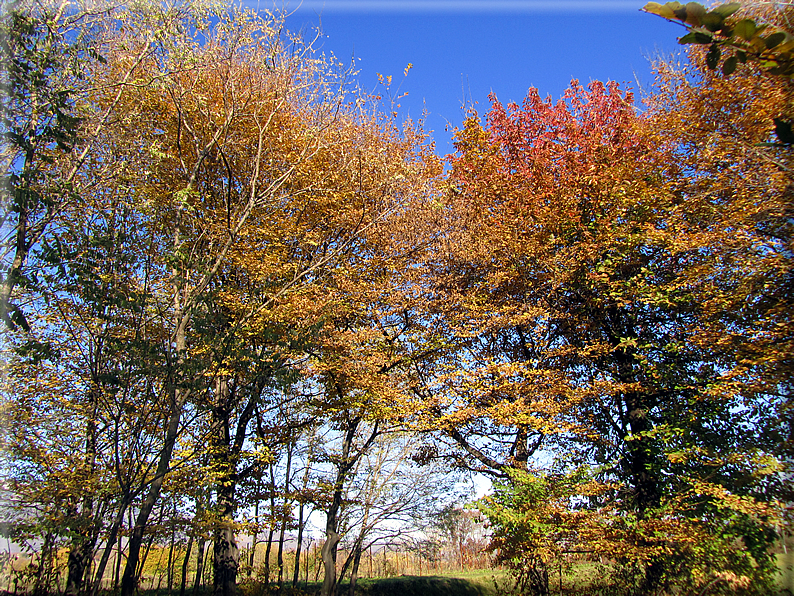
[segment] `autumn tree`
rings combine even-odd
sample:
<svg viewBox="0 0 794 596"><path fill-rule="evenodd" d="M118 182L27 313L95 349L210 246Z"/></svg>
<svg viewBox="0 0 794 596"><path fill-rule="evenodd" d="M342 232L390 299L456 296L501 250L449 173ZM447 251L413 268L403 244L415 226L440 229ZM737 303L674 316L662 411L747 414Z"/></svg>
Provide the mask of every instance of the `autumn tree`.
<svg viewBox="0 0 794 596"><path fill-rule="evenodd" d="M385 547L395 544L409 544L413 535L426 533L428 526L433 524L439 509L439 503L455 497L455 474L437 463L433 465L419 465L413 458L416 452L417 438L414 432L397 431L382 434L358 462L345 489L339 526L344 549L348 554L340 572L340 581L349 572L349 595L354 595L362 555L376 544ZM449 487L442 495L439 490L440 485Z"/></svg>
<svg viewBox="0 0 794 596"><path fill-rule="evenodd" d="M11 301L12 292L25 278L24 269L31 249L37 243L64 200L69 198L69 177L62 181L46 173L44 165L56 155L69 154L78 142L77 136L79 116L73 104L82 89L77 84L83 61L90 60L90 45L66 41L77 25L64 13L67 8L65 2L59 7L35 7L19 2L4 7L2 22L4 91L2 103L2 123L4 140L2 158L4 178L2 187L3 231L9 235L3 239L3 267L0 294L0 317L7 328L27 325L23 311Z"/></svg>
<svg viewBox="0 0 794 596"><path fill-rule="evenodd" d="M738 306L720 301L730 295L746 301L748 291L730 283L730 263L760 263L748 244L730 258L729 217L711 227L706 214L727 213L722 204L707 207L691 198L703 196L677 185L692 171L680 166L675 139L660 141L649 118L637 116L632 97L613 84L592 83L587 90L575 82L558 103L542 99L532 90L522 106L493 103L484 127L474 115L458 133L447 206L452 220L439 260L432 262L438 300L434 316L444 333L458 338L460 348L449 357L458 370L439 369L434 381L426 386L428 407L445 433L459 444L469 461L517 480L526 471L543 478L581 477L583 493L567 495L589 512L589 531L579 533L580 539L637 569L639 586L648 591L675 579L681 561L711 566L691 553L691 536L717 532L723 536L744 535L747 544L774 514L758 491L777 469L770 445L751 413L771 396L735 374L740 360L713 335L706 341L703 331L715 317L737 323ZM739 519L730 531L698 521L703 510L713 512L727 506ZM536 592L548 590L543 571L550 561L542 555L524 560L537 568ZM551 467L530 461L533 448L557 455ZM764 550L751 550L760 570L769 568ZM753 565L736 564L753 575Z"/></svg>
<svg viewBox="0 0 794 596"><path fill-rule="evenodd" d="M106 23L103 57L84 73L92 89L81 105L80 133L90 139L74 173L73 152L63 151L64 158L41 160L47 175L62 180L65 170L84 195L82 202L59 205L59 228L48 224L49 236L38 235L24 250L38 243L49 286L27 299L48 302L48 320L36 320L36 332L65 336L70 344L61 361L21 352L14 383L22 383L24 367L44 365L61 384L80 383L64 395L74 396L75 421L85 425L87 467L92 476L107 474L97 463L108 455L119 472L105 494L119 515L106 537L110 546L126 511L134 513L122 586L124 595L133 592L140 569L140 550L167 477L200 447L209 442L216 515L216 588L223 593L233 592L237 566L234 532L238 478L251 464L246 447L252 417L267 388L285 384L278 371L288 369L302 339L323 316L322 282L376 224L399 206L421 158L416 136L405 135L371 114L347 82L348 72L334 60L319 56L301 39L284 35L280 20L236 11L214 14L198 6L136 5ZM93 550L108 509L96 506L99 487L92 479L81 486L83 517L94 519L76 552ZM131 470L113 459L120 435L145 443L145 453ZM55 394L44 382L19 395L43 413ZM19 428L35 432L43 418L26 414L29 403L18 400ZM34 438L16 452L21 461L40 455ZM56 470L41 461L38 472L57 483ZM60 471L76 480L86 466L66 466ZM65 427L47 436L69 441L75 433ZM211 415L190 434L184 431L202 420L204 412ZM52 424L72 421L65 410Z"/></svg>
<svg viewBox="0 0 794 596"><path fill-rule="evenodd" d="M682 191L702 202L712 229L741 230L741 242L732 234L729 254L742 262L741 267L730 258L719 263L724 266L722 278L733 280L710 310L715 327L703 326L713 341L718 335L728 351L735 351L742 364L735 374L757 391L768 395L771 403L762 416L779 453L788 459L791 451L790 417L792 330L790 297L792 245L791 154L790 124L794 113L790 75L771 68L771 64L752 60L745 64L739 63L729 76L719 76L705 61L708 51L696 44L689 49L689 62L683 65L659 60L655 65L658 71L658 92L649 98L661 137L680 145L683 163L693 174L680 182ZM789 30L792 16L790 5L772 6L748 2L734 16L734 22L752 21L757 36L776 35ZM680 112L678 108L697 110L700 127L674 123ZM769 44L772 50L788 51L790 33L786 33L785 45ZM725 197L717 210L713 204L718 193Z"/></svg>
<svg viewBox="0 0 794 596"><path fill-rule="evenodd" d="M155 405L147 403L148 382L140 377L135 367L144 365L144 354L136 353L145 342L145 332L140 334L143 300L134 270L145 272L148 268L136 246L140 239L133 230L134 221L111 209L102 218L97 212L79 223L74 217L67 228L61 227L61 238L69 238L69 249L60 251L57 262L69 266L39 273L39 281L46 289L46 301L37 302L41 319L33 325L34 334L19 345L10 381L16 397L10 405L11 453L44 476L60 486L48 488L70 504L59 506L67 515L60 526L72 536L67 583L70 593L82 590L84 572L100 537L107 537L100 575L129 505L146 477L154 423L159 415ZM29 478L16 477L13 493L34 503L46 504L51 499L31 498ZM61 431L41 436L42 416L49 416ZM127 446L122 453L113 447L118 443ZM125 359L117 357L124 349Z"/></svg>
<svg viewBox="0 0 794 596"><path fill-rule="evenodd" d="M126 90L124 84L114 87L109 104L101 111L89 99L92 89L92 70L102 65L112 32L124 17L118 3L109 2L71 3L67 2L53 3L20 0L6 3L2 16L2 70L3 74L2 133L5 141L0 158L3 167L2 204L3 243L0 295L0 316L7 328L27 327L26 314L14 294L17 287L35 285L35 277L26 272L34 248L48 237L49 229L60 220L67 219L80 195L103 179L120 164L106 164L104 170L95 170L96 180L79 179L98 146L99 135L107 127L111 111ZM118 82L128 83L132 71L117 71Z"/></svg>
<svg viewBox="0 0 794 596"><path fill-rule="evenodd" d="M324 573L322 592L323 596L335 596L338 590L337 565L338 546L343 536L340 524L345 504L344 499L359 463L366 457L379 437L392 429L400 405L399 392L390 385L388 349L383 337L377 330L367 326L358 327L362 321L343 306L343 317L330 321L315 352L310 375L318 386L316 406L326 425L325 445L318 458L328 463L327 496L323 501L325 518L325 539L321 551Z"/></svg>
<svg viewBox="0 0 794 596"><path fill-rule="evenodd" d="M166 474L185 403L206 393L210 401L213 454L219 529L216 539L216 589L226 594L233 590L237 565L233 531L237 463L257 399L285 358L278 351L290 338L277 339L287 326L281 321L292 316L312 317L304 308L313 304L311 287L347 250L352 241L381 214L382 194L370 200L367 182L355 175L365 150L377 144L377 133L366 135L354 111L347 110L343 71L335 79L297 38L287 51L276 24L250 15L231 15L206 30L206 42L193 42L176 33L159 69L170 85L146 85L126 114L125 125L139 128L142 121L153 125L137 136L150 177L141 190L152 208L151 220L169 260L162 263L163 296L171 296L159 309L169 317L174 353L169 360L176 376L170 384L169 430L161 454L158 479ZM131 546L132 555L152 503L157 499L157 480L142 505ZM133 555L128 560L125 585L131 585ZM150 63L147 77L158 71Z"/></svg>
<svg viewBox="0 0 794 596"><path fill-rule="evenodd" d="M412 376L410 355L403 344L403 334L413 323L405 323L383 297L399 259L397 254L393 261L385 261L385 254L370 235L371 246L363 246L342 276L334 276L327 319L319 332L316 346L311 352L306 371L318 388L319 398L315 406L333 438L325 451L330 468L328 485L331 496L324 509L326 517L326 538L322 551L325 574L322 593L328 595L337 594L336 560L338 545L343 536L342 521L346 506L345 498L356 479L356 473L381 441L382 437L398 430L409 411L408 393Z"/></svg>
<svg viewBox="0 0 794 596"><path fill-rule="evenodd" d="M697 338L702 345L714 345L732 355L730 372L725 374L714 392L744 395L745 424L754 424L762 450L775 456L765 482L754 485L750 494L768 504L791 501L790 478L792 457L792 308L791 299L792 277L792 155L788 133L794 109L790 74L767 61L749 60L727 75L710 68L706 46L690 46L687 64L657 61L659 91L649 99L661 138L679 145L682 164L690 173L676 187L698 206L703 220L697 237L700 242L712 234L724 248L723 256L704 267L704 275L713 278L706 316ZM759 46L758 38L774 37L767 47L774 53L790 53L792 6L747 2L734 16L734 33L740 34L739 23L753 22L751 45ZM697 127L675 122L683 110L694 110L701 125ZM791 521L783 519L781 525L790 527Z"/></svg>
<svg viewBox="0 0 794 596"><path fill-rule="evenodd" d="M151 408L144 406L137 421L131 421L126 410L145 388L130 362L119 360L121 342L137 347L144 303L138 282L149 267L138 249L146 244L146 236L138 233L139 218L120 205L111 189L124 183L126 164L112 157L113 147L99 143L109 128L110 113L123 96L133 68L118 67L112 88L104 86L95 73L102 69L116 28L130 16L112 4L60 5L19 2L4 10L4 59L9 88L3 99L5 133L9 140L2 153L9 173L3 227L12 234L3 242L5 265L1 300L4 320L17 333L9 334L9 344L15 353L9 381L19 399L11 405L12 434L9 448L30 478L39 476L57 498L61 521L55 525L71 535L66 592L73 594L83 590L85 569L105 528L104 516L113 517L109 532L117 531L135 490L146 474L146 431ZM37 429L49 407L55 412L60 433L48 433L45 441ZM131 437L127 454L111 459L112 439L122 442ZM52 500L41 493L31 501L49 511ZM67 445L70 456L55 466L52 457ZM27 494L23 473L14 489L17 497ZM92 103L92 93L107 95L107 105ZM130 64L135 65L149 49L145 43ZM23 379L39 377L43 383L19 385ZM60 385L60 396L52 393Z"/></svg>
<svg viewBox="0 0 794 596"><path fill-rule="evenodd" d="M403 135L392 123L362 109L366 105L359 101L350 112L337 111L332 115L302 114L292 123L298 128L301 122L316 123L317 127L299 133L309 135L316 144L305 164L289 164L297 169L281 190L284 203L274 212L252 218L258 225L234 250L228 276L223 274L218 303L235 335L227 331L228 342L219 364L228 378L217 380L214 399L219 400L212 410L217 417L213 423L220 433L215 458L224 456L233 441L232 457L243 447L248 422L256 408L257 398L232 396L230 389L241 390L246 382L260 395L263 387L277 382L276 371L301 358L301 353L312 353L316 329L335 316L335 287L352 276L353 269L383 266L368 263L368 246L404 200L417 175L424 176L422 137L409 130ZM233 492L237 474L233 459L216 464L230 471L218 480L218 486ZM255 362L240 356L240 349L264 359L265 370L257 374ZM265 288L295 285L295 290L272 298ZM241 414L230 437L228 415L236 407ZM229 505L222 518L233 519L234 505ZM324 417L329 406L324 403L315 413ZM220 344L214 338L211 349L219 351ZM233 496L226 496L223 501L234 504ZM285 222L291 222L285 239ZM282 123L280 136L287 136ZM340 101L345 89L339 89Z"/></svg>

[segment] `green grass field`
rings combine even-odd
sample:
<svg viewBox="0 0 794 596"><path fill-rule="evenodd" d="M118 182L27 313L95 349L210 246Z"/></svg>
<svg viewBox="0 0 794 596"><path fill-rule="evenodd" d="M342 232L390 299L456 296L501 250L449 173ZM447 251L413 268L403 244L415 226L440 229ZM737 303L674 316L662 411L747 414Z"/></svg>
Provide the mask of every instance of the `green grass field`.
<svg viewBox="0 0 794 596"><path fill-rule="evenodd" d="M356 586L356 596L496 596L502 592L496 590L494 579L502 585L506 577L503 571L480 570L476 571L458 572L441 575L417 576L404 575L387 578L359 579ZM311 582L307 585L302 583L296 591L286 587L282 592L271 589L271 594L283 594L284 596L313 595L320 593L321 583ZM253 583L240 585L241 596L265 596L267 593L260 584ZM343 582L339 587L339 596L347 596L350 583Z"/></svg>
<svg viewBox="0 0 794 596"><path fill-rule="evenodd" d="M794 596L794 549L790 549L787 554L777 554L777 559L779 571L778 580L778 586L781 594L789 596Z"/></svg>
<svg viewBox="0 0 794 596"><path fill-rule="evenodd" d="M502 596L510 593L511 582L508 572L501 570L476 570L428 576L401 576L377 579L362 579L357 582L356 596ZM594 563L578 563L568 570L564 570L560 579L559 573L550 573L550 593L582 596L609 596L611 586L599 584L599 566ZM794 551L785 555L778 555L779 572L777 590L769 596L794 596ZM281 592L274 590L269 593L283 596L319 595L321 583L310 583L302 586L297 590L287 589ZM248 585L241 587L242 596L263 596L267 594L261 585ZM347 596L349 583L342 583L339 588L339 596Z"/></svg>
<svg viewBox="0 0 794 596"><path fill-rule="evenodd" d="M403 576L375 579L360 579L357 583L356 596L497 596L493 578L495 574L500 575L504 572L475 571L457 573L453 575ZM321 583L311 582L307 585L301 584L298 590L286 589L282 592L286 596L305 594L311 595L319 594ZM241 586L242 596L264 596L265 592L260 585ZM343 582L339 587L339 595L348 595L349 583ZM273 594L280 593L274 589Z"/></svg>
<svg viewBox="0 0 794 596"><path fill-rule="evenodd" d="M503 596L511 593L512 580L506 570L485 570L451 571L447 573L425 576L403 575L385 578L361 579L357 582L356 596ZM604 571L598 563L578 562L568 569L552 569L550 575L550 593L583 596L610 596L610 586L604 584ZM295 590L286 586L281 590L271 584L269 591L260 581L244 580L239 585L239 596L313 596L320 593L321 583L317 582L302 584ZM768 596L794 596L794 549L785 554L777 554L778 570L776 590ZM141 589L140 596L177 596L179 592L178 585L170 592L166 589ZM202 586L198 596L211 596L212 590L210 586ZM349 584L345 582L339 586L339 596L347 596ZM193 595L192 586L187 589L187 596ZM111 589L103 594L113 594Z"/></svg>

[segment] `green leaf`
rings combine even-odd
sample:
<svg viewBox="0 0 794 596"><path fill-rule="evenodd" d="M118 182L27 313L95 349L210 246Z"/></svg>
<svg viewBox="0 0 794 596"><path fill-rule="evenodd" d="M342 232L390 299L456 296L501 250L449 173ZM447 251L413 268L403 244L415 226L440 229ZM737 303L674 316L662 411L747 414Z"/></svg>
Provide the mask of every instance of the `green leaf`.
<svg viewBox="0 0 794 596"><path fill-rule="evenodd" d="M663 6L656 2L649 2L644 6L642 10L646 12L660 16L662 16Z"/></svg>
<svg viewBox="0 0 794 596"><path fill-rule="evenodd" d="M734 55L725 60L722 66L722 70L723 74L727 76L731 74L735 71L737 64L738 60L736 55Z"/></svg>
<svg viewBox="0 0 794 596"><path fill-rule="evenodd" d="M12 322L16 325L20 327L25 331L28 332L30 331L30 327L24 315L21 310L17 307L12 307L13 309L9 317Z"/></svg>
<svg viewBox="0 0 794 596"><path fill-rule="evenodd" d="M771 35L765 39L765 44L767 49L771 49L777 46L786 39L786 34L782 32L778 32Z"/></svg>
<svg viewBox="0 0 794 596"><path fill-rule="evenodd" d="M679 2L668 2L666 6L669 6L673 12L676 18L682 21L686 22L687 16L687 8Z"/></svg>
<svg viewBox="0 0 794 596"><path fill-rule="evenodd" d="M679 44L685 45L690 43L703 44L709 44L713 42L712 36L709 33L700 31L691 31L679 39Z"/></svg>
<svg viewBox="0 0 794 596"><path fill-rule="evenodd" d="M717 65L718 65L721 54L720 48L715 44L711 46L706 57L706 63L709 69L712 70L716 69Z"/></svg>
<svg viewBox="0 0 794 596"><path fill-rule="evenodd" d="M794 39L790 39L783 44L776 47L776 51L779 55L782 54L791 52L794 48ZM784 57L785 59L790 60L793 58L791 57Z"/></svg>
<svg viewBox="0 0 794 596"><path fill-rule="evenodd" d="M706 9L701 4L694 2L689 2L686 6L686 15L685 22L695 27L699 27L701 24L701 18L705 16L707 13Z"/></svg>
<svg viewBox="0 0 794 596"><path fill-rule="evenodd" d="M649 13L657 15L667 19L672 19L676 18L674 11L670 6L669 3L662 5L656 2L650 2L642 9Z"/></svg>
<svg viewBox="0 0 794 596"><path fill-rule="evenodd" d="M697 43L696 40L695 34L694 32L690 32L678 39L678 43L684 45L692 43Z"/></svg>
<svg viewBox="0 0 794 596"><path fill-rule="evenodd" d="M741 8L741 4L737 2L732 2L715 7L711 12L718 13L724 19L730 16L734 13Z"/></svg>
<svg viewBox="0 0 794 596"><path fill-rule="evenodd" d="M712 11L701 17L701 25L710 31L715 32L723 28L724 22L724 17L723 17L714 11Z"/></svg>
<svg viewBox="0 0 794 596"><path fill-rule="evenodd" d="M735 35L737 35L745 40L750 41L754 36L757 30L756 24L753 20L749 19L745 19L740 21L735 25L733 30Z"/></svg>
<svg viewBox="0 0 794 596"><path fill-rule="evenodd" d="M755 35L749 42L750 46L757 52L762 52L766 50L766 45L764 39L758 36L758 30Z"/></svg>
<svg viewBox="0 0 794 596"><path fill-rule="evenodd" d="M705 44L712 43L713 41L712 35L708 32L704 31L694 31L695 35L696 43Z"/></svg>

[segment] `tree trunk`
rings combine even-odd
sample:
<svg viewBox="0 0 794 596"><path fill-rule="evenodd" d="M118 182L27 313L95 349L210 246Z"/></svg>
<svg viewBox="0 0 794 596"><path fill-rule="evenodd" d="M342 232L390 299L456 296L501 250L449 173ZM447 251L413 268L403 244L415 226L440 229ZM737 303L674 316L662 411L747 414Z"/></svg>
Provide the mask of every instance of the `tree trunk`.
<svg viewBox="0 0 794 596"><path fill-rule="evenodd" d="M185 307L182 301L183 288L179 280L181 273L176 267L172 269L173 304L175 329L173 338L174 342L175 369L169 370L168 391L170 410L162 448L159 455L157 467L146 496L142 504L128 540L128 556L121 584L121 596L132 596L137 587L138 581L140 549L143 541L143 536L150 514L159 498L165 477L169 470L173 451L179 431L182 411L190 392L177 386L179 370L184 363L187 350L186 332L191 319L190 309ZM174 230L173 248L177 251L181 245L179 222Z"/></svg>
<svg viewBox="0 0 794 596"><path fill-rule="evenodd" d="M81 593L85 572L91 557L93 550L93 545L89 536L81 534L73 539L71 548L69 552L67 564L68 572L65 593L66 596L76 596Z"/></svg>
<svg viewBox="0 0 794 596"><path fill-rule="evenodd" d="M340 540L340 535L332 527L336 527L336 520L335 515L332 522L329 515L329 520L326 526L326 540L321 549L321 555L325 572L321 593L321 596L336 596L337 592L336 587L336 563L337 547Z"/></svg>
<svg viewBox="0 0 794 596"><path fill-rule="evenodd" d="M653 425L647 416L652 404L648 395L637 393L628 393L623 396L627 423L633 440L627 443L629 476L634 491L635 507L640 518L645 517L647 511L651 511L660 504L659 484L651 471L654 463L653 439L647 436ZM645 569L645 576L641 587L642 593L651 593L655 591L662 578L664 564L657 558L651 558ZM633 368L635 355L623 348L616 351L619 379L626 384L636 381ZM628 327L625 334L629 337L637 336L632 328ZM613 313L613 318L617 321L618 315Z"/></svg>
<svg viewBox="0 0 794 596"><path fill-rule="evenodd" d="M629 464L632 483L634 488L637 512L640 518L645 517L647 512L652 510L659 505L660 499L658 484L650 470L653 463L653 456L651 452L650 439L644 434L652 428L647 416L647 406L642 402L641 397L635 394L630 394L626 400L629 423L632 435L637 438L628 445L630 460ZM641 588L642 593L652 593L659 587L664 571L664 563L657 557L652 557L646 565L645 572ZM651 546L650 542L642 545Z"/></svg>
<svg viewBox="0 0 794 596"><path fill-rule="evenodd" d="M360 562L361 557L362 553L362 547L361 542L355 545L353 562L352 566L349 589L349 596L355 596L355 589L357 581Z"/></svg>
<svg viewBox="0 0 794 596"><path fill-rule="evenodd" d="M326 514L326 540L321 549L321 553L324 569L324 578L321 592L321 596L337 596L337 578L336 571L337 549L341 537L338 533L338 516L341 505L343 488L347 475L354 463L349 456L357 427L360 422L360 417L349 422L346 434L342 444L342 453L338 464L333 497Z"/></svg>
<svg viewBox="0 0 794 596"><path fill-rule="evenodd" d="M228 499L229 495L223 495L223 509L215 533L214 556L214 596L236 596L236 579L239 562L239 550L235 538L233 523L233 503Z"/></svg>
<svg viewBox="0 0 794 596"><path fill-rule="evenodd" d="M271 523L269 529L267 544L265 554L265 586L269 585L270 575L270 556L274 531L274 526L272 520L276 519L275 492L275 486L274 463L271 463L269 467L270 483L270 491Z"/></svg>
<svg viewBox="0 0 794 596"><path fill-rule="evenodd" d="M139 557L138 572L141 573L145 566L151 552L151 548L157 536L154 532L148 536L142 556ZM162 523L165 515L165 507L160 507L158 518L154 525L159 527ZM151 590L154 586L155 577L152 576L149 587ZM159 570L159 562L162 557L162 553L158 553L158 562L157 566ZM161 579L162 575L157 576Z"/></svg>
<svg viewBox="0 0 794 596"><path fill-rule="evenodd" d="M277 555L278 575L278 584L281 589L283 587L284 569L283 550L288 512L288 508L291 503L289 496L289 489L293 444L290 442L287 447L287 455L285 476L284 499L284 508L282 509L281 522Z"/></svg>
<svg viewBox="0 0 794 596"><path fill-rule="evenodd" d="M265 574L265 586L269 585L270 577L270 556L272 548L272 543L274 532L274 527L272 524L269 529L266 548L265 551L265 561L264 566Z"/></svg>
<svg viewBox="0 0 794 596"><path fill-rule="evenodd" d="M250 555L247 576L250 577L254 569L256 548L258 541L259 511L261 488L261 474L257 481L257 489L254 508L255 508L254 521L255 522Z"/></svg>
<svg viewBox="0 0 794 596"><path fill-rule="evenodd" d="M18 215L14 257L5 277L0 284L0 318L5 324L8 330L16 330L18 324L23 323L24 317L21 310L10 303L11 295L15 287L23 277L22 270L27 258L28 253L32 245L28 237L28 225L29 211L22 202L15 201L18 211ZM25 171L33 156L33 149L29 149L27 153ZM16 320L12 320L12 314L17 315ZM27 327L28 322L24 321L23 328Z"/></svg>
<svg viewBox="0 0 794 596"><path fill-rule="evenodd" d="M293 572L293 577L292 584L293 588L297 587L299 579L300 559L302 544L304 524L303 520L305 504L301 502L299 507L298 530L295 558L295 562Z"/></svg>
<svg viewBox="0 0 794 596"><path fill-rule="evenodd" d="M278 570L277 581L279 587L283 587L284 571L283 548L285 537L285 533L286 519L282 519L278 542L277 555L277 566Z"/></svg>
<svg viewBox="0 0 794 596"><path fill-rule="evenodd" d="M167 564L167 587L169 595L171 596L173 588L174 570L175 563L174 550L176 539L176 532L175 517L172 520L172 525ZM176 514L176 504L175 502L174 511L174 517Z"/></svg>
<svg viewBox="0 0 794 596"><path fill-rule="evenodd" d="M121 574L121 564L123 551L122 550L122 536L119 534L117 545L117 555L115 560L114 583L114 591L118 590ZM133 524L132 519L132 513L129 508L127 511L127 526L131 528Z"/></svg>
<svg viewBox="0 0 794 596"><path fill-rule="evenodd" d="M196 507L193 524L194 532L198 534L197 545L196 571L193 589L193 595L196 596L200 587L204 563L205 537L201 524L204 512L203 494L199 491L196 496Z"/></svg>
<svg viewBox="0 0 794 596"><path fill-rule="evenodd" d="M187 576L190 557L193 543L194 539L194 534L192 531L189 536L185 554L182 565L182 569L180 589L179 596L185 596Z"/></svg>
<svg viewBox="0 0 794 596"><path fill-rule="evenodd" d="M356 552L359 550L363 540L363 529L362 532L355 541L351 550L346 558L340 571L338 579L338 583L342 583L348 569L352 569L352 566L354 562Z"/></svg>
<svg viewBox="0 0 794 596"><path fill-rule="evenodd" d="M79 526L76 530L68 557L68 572L65 592L66 596L76 596L81 593L86 569L92 557L96 533L94 515L94 499L91 493L91 480L94 476L96 465L97 438L96 419L99 388L93 380L88 395L90 410L90 415L86 425L84 467L81 471L89 481L84 490L89 491L83 497L79 514L75 513L76 520Z"/></svg>
<svg viewBox="0 0 794 596"><path fill-rule="evenodd" d="M118 576L118 571L121 554L120 550L120 539L118 540L119 544L117 545L117 539L121 525L128 506L126 495L111 525L110 531L108 535L106 545L102 556L95 574L92 591L92 595L96 596L101 588L101 583L114 546L118 545L117 563L114 583Z"/></svg>
<svg viewBox="0 0 794 596"><path fill-rule="evenodd" d="M366 451L378 434L378 422L375 423L369 437L360 448L353 454L353 443L358 427L361 422L361 417L355 417L347 421L347 429L342 444L341 456L338 461L333 497L326 514L326 540L321 550L325 574L321 592L321 596L337 596L337 581L336 570L337 548L341 538L338 532L338 517L342 503L343 489L348 476L358 460ZM341 396L342 390L337 388Z"/></svg>
<svg viewBox="0 0 794 596"><path fill-rule="evenodd" d="M302 549L303 532L305 524L304 520L305 506L304 498L301 498L299 509L298 532L295 560L295 564L293 576L293 587L297 587L299 579L300 557ZM302 485L302 489L306 490L308 486L309 476L314 454L314 442L311 438L309 441L309 448L306 459L304 476ZM306 571L306 582L308 585L308 554L307 552Z"/></svg>
<svg viewBox="0 0 794 596"><path fill-rule="evenodd" d="M659 503L659 496L657 483L650 471L653 461L648 438L645 434L650 430L651 426L647 418L647 406L637 394L629 394L625 400L631 434L634 438L628 446L629 456L630 475L635 493L636 506L641 517L647 509L656 507Z"/></svg>
<svg viewBox="0 0 794 596"><path fill-rule="evenodd" d="M138 565L144 534L150 514L159 498L165 476L169 469L172 454L179 428L182 410L186 396L179 391L175 391L172 397L172 410L166 432L165 443L161 451L155 476L150 485L149 490L141 506L129 539L128 557L121 583L121 596L133 596L138 584Z"/></svg>
<svg viewBox="0 0 794 596"><path fill-rule="evenodd" d="M228 379L224 377L216 379L215 396L216 402L213 411L214 422L213 447L213 456L215 469L223 471L217 482L217 513L218 519L215 531L214 550L214 596L236 596L236 579L239 567L239 553L234 530L234 517L236 510L235 494L236 488L236 464L229 447L230 412L229 407L230 396Z"/></svg>
<svg viewBox="0 0 794 596"><path fill-rule="evenodd" d="M51 566L49 561L51 556L53 534L48 532L45 537L39 557L39 561L33 593L33 596L45 596L48 591L47 580L49 573L47 569Z"/></svg>
<svg viewBox="0 0 794 596"><path fill-rule="evenodd" d="M279 536L277 554L277 561L278 573L277 582L280 588L283 586L284 567L283 552L283 548L285 536L285 530L286 520L283 519L281 525Z"/></svg>
<svg viewBox="0 0 794 596"><path fill-rule="evenodd" d="M205 546L206 542L203 533L201 533L197 542L197 567L193 589L193 595L196 596L202 583L202 575L204 567L204 560Z"/></svg>

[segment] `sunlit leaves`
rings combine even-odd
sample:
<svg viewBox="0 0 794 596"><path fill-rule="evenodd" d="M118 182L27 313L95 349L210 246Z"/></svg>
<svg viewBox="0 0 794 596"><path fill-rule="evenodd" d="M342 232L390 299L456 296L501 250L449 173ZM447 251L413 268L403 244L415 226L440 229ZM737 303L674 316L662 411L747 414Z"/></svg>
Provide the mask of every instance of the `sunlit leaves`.
<svg viewBox="0 0 794 596"><path fill-rule="evenodd" d="M667 19L677 19L689 25L697 27L702 25L712 31L718 31L724 27L726 19L741 8L741 3L735 2L720 5L708 11L701 5L695 2L690 2L684 5L679 2L669 2L662 4L655 2L650 2L642 9L647 12L661 16Z"/></svg>
<svg viewBox="0 0 794 596"><path fill-rule="evenodd" d="M452 253L441 284L454 304L456 328L470 355L446 379L451 399L440 405L442 421L481 446L496 436L514 451L521 424L526 424L524 442L538 430L546 450L561 453L555 471L588 462L600 479L610 479L622 486L581 539L600 551L637 564L639 582L650 590L667 562L693 550L700 539L721 528L698 522L699 511L716 507L716 495L700 500L688 488L705 477L742 503L759 502L761 463L774 447L753 423L741 424L743 407L761 415L762 396L748 367L736 354L755 325L739 315L758 290L748 279L761 271L786 270L775 249L756 252L752 247L767 244L748 221L767 222L776 230L787 176L770 163L764 167L775 185L745 181L755 168L747 163L763 155L741 153L735 143L714 135L702 139L703 153L695 153L684 130L716 125L726 135L736 121L750 144L769 137L762 122L785 109L785 93L750 77L749 70L731 78L711 77L715 89L696 89L681 73L661 86L681 94L656 121L630 113L615 87L574 87L556 104L530 93L523 106L494 104L484 125L473 116L458 132L449 203L459 223L461 253ZM712 43L732 9L713 14L678 4L672 17L688 22L692 41L709 45L704 72L722 62L729 73L745 56L736 53L723 62L723 45ZM718 563L734 571L751 569L735 549ZM708 569L711 552L691 561L698 573ZM512 435L504 428L509 420L517 426ZM530 572L529 554L521 571ZM778 134L788 134L781 118ZM694 154L708 160L697 164Z"/></svg>

